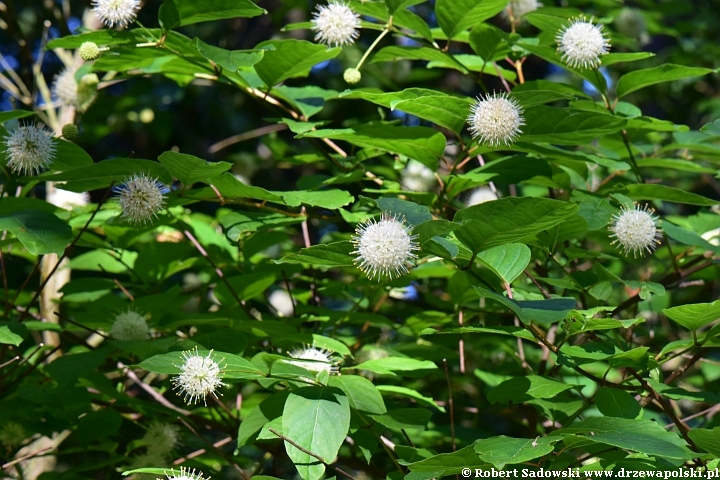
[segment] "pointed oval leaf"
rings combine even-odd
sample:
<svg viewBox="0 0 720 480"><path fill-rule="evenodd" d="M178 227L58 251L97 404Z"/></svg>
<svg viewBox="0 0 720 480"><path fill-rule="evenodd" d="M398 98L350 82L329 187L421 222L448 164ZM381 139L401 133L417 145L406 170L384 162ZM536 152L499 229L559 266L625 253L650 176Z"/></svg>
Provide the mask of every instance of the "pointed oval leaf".
<svg viewBox="0 0 720 480"><path fill-rule="evenodd" d="M617 87L617 96L620 98L628 94L650 85L692 77L705 75L715 71L712 69L669 64L664 64L659 66L646 69L632 71L624 75L618 80Z"/></svg>
<svg viewBox="0 0 720 480"><path fill-rule="evenodd" d="M706 303L690 304L663 309L663 313L675 322L688 329L694 331L720 318L720 300L710 303Z"/></svg>
<svg viewBox="0 0 720 480"><path fill-rule="evenodd" d="M52 213L46 211L33 209L27 209L0 216L0 230L7 230L14 234L31 254L38 255L51 253L62 254L72 238L72 230L70 226Z"/></svg>

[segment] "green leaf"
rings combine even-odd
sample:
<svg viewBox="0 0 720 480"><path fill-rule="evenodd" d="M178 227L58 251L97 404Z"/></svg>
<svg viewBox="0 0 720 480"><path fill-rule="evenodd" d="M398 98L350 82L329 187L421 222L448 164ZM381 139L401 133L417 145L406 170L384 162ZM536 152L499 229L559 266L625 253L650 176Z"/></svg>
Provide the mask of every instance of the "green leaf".
<svg viewBox="0 0 720 480"><path fill-rule="evenodd" d="M350 408L348 399L339 388L325 387L305 387L290 393L284 407L282 419L283 435L302 447L324 459L327 464L332 463L346 438L350 425ZM286 452L295 465L301 477L306 480L316 480L322 477L326 466L313 457L301 451L285 441Z"/></svg>
<svg viewBox="0 0 720 480"><path fill-rule="evenodd" d="M720 456L720 427L717 427L711 430L699 428L688 431L688 436L692 439L695 444L707 452L717 457Z"/></svg>
<svg viewBox="0 0 720 480"><path fill-rule="evenodd" d="M388 428L400 430L402 429L407 430L411 429L416 430L425 430L427 424L433 414L428 409L416 408L397 409L389 411L385 414L377 415L370 415L374 420Z"/></svg>
<svg viewBox="0 0 720 480"><path fill-rule="evenodd" d="M481 460L492 464L498 469L502 469L509 464L520 464L546 455L554 450L554 444L561 440L548 437L542 437L535 439L524 439L507 437L503 435L479 440L474 443L474 449L478 454Z"/></svg>
<svg viewBox="0 0 720 480"><path fill-rule="evenodd" d="M281 417L282 415L285 403L290 391L283 391L281 392L273 393L252 410L247 416L243 418L238 431L238 435L237 444L238 448L248 444L265 425L271 421Z"/></svg>
<svg viewBox="0 0 720 480"><path fill-rule="evenodd" d="M458 133L464 128L469 110L473 102L467 98L452 96L435 90L420 88L410 88L398 92L380 93L361 91L345 91L339 97L350 99L360 98L391 109L405 112L430 121Z"/></svg>
<svg viewBox="0 0 720 480"><path fill-rule="evenodd" d="M458 70L463 73L468 73L467 68L452 56L438 49L427 47L388 46L380 50L373 58L371 63L388 62L395 62L401 60L418 60L430 62L437 62L447 68L452 68Z"/></svg>
<svg viewBox="0 0 720 480"><path fill-rule="evenodd" d="M103 29L91 32L57 38L50 40L46 47L49 50L59 48L72 49L76 49L86 42L92 42L102 46L108 46L132 43L138 43L153 40L152 35L159 35L162 33L160 29L150 29L138 28L131 30L125 30L121 31L112 29Z"/></svg>
<svg viewBox="0 0 720 480"><path fill-rule="evenodd" d="M355 200L353 196L344 190L331 189L331 190L281 192L286 205L291 206L298 206L302 204L324 208L332 210L336 210L351 203Z"/></svg>
<svg viewBox="0 0 720 480"><path fill-rule="evenodd" d="M219 364L221 369L220 377L224 379L256 379L265 377L265 374L256 367L249 361L239 356L223 352L212 351L210 358ZM180 352L178 351L155 355L145 360L137 366L151 372L163 374L177 375L181 373L181 368L185 361L185 354L196 354L205 357L211 352L203 350L192 350L188 352Z"/></svg>
<svg viewBox="0 0 720 480"><path fill-rule="evenodd" d="M276 261L276 263L291 263L300 264L305 263L317 266L354 266L353 257L349 255L355 248L349 241L342 241L325 244L315 245L311 247L302 249L297 253L286 256Z"/></svg>
<svg viewBox="0 0 720 480"><path fill-rule="evenodd" d="M221 174L231 168L233 164L226 162L222 162L210 163L191 155L169 151L162 154L158 157L159 162L164 165L173 176L177 178L187 187L197 182L209 183L211 178Z"/></svg>
<svg viewBox="0 0 720 480"><path fill-rule="evenodd" d="M577 301L573 298L553 298L545 300L539 300L519 301L507 298L485 289L478 287L473 287L480 297L489 297L501 303L511 309L520 319L524 323L528 324L534 321L545 324L549 324L564 319L575 306Z"/></svg>
<svg viewBox="0 0 720 480"><path fill-rule="evenodd" d="M329 386L341 389L345 394L349 401L350 407L356 410L373 414L383 414L387 412L382 396L376 387L366 378L355 375L344 375L340 376L331 376Z"/></svg>
<svg viewBox="0 0 720 480"><path fill-rule="evenodd" d="M230 172L225 172L218 176L211 178L209 183L217 189L223 197L232 198L249 198L283 204L282 192L271 192L262 188L248 185L241 182ZM194 189L185 195L190 198L207 199L217 199L217 193L210 187L199 189Z"/></svg>
<svg viewBox="0 0 720 480"><path fill-rule="evenodd" d="M432 398L424 396L415 390L413 389L399 386L389 385L377 385L377 390L381 392L385 392L400 395L414 399L418 404L438 409L438 410L445 413L445 409L437 404Z"/></svg>
<svg viewBox="0 0 720 480"><path fill-rule="evenodd" d="M22 343L23 339L20 335L13 333L7 325L2 325L0 328L0 343L13 345L17 347Z"/></svg>
<svg viewBox="0 0 720 480"><path fill-rule="evenodd" d="M507 0L437 0L435 7L435 11L439 25L448 38L452 39L459 33L474 25L477 25L501 12L507 4Z"/></svg>
<svg viewBox="0 0 720 480"><path fill-rule="evenodd" d="M626 186L627 191L626 195L633 200L660 200L691 205L708 206L712 206L718 203L718 201L677 188L656 184L632 184Z"/></svg>
<svg viewBox="0 0 720 480"><path fill-rule="evenodd" d="M485 23L481 23L474 26L470 32L469 41L471 48L481 57L487 61L493 60L499 49L500 45L506 42L507 34L495 26ZM507 47L503 50L507 51Z"/></svg>
<svg viewBox="0 0 720 480"><path fill-rule="evenodd" d="M165 475L169 472L167 468L157 468L143 467L145 468L134 469L121 472L123 476L127 476L132 474L141 473L145 473L155 475Z"/></svg>
<svg viewBox="0 0 720 480"><path fill-rule="evenodd" d="M518 243L511 243L502 245L481 252L476 256L477 260L490 269L502 279L504 283L509 284L513 282L519 275L521 275L531 260L531 249L524 244Z"/></svg>
<svg viewBox="0 0 720 480"><path fill-rule="evenodd" d="M263 272L251 273L232 277L227 279L227 283L231 286L235 294L232 293L224 282L220 282L215 289L215 294L222 305L230 307L238 306L236 295L242 301L250 300L263 294L267 288L271 286L275 281L276 277L276 272L268 271Z"/></svg>
<svg viewBox="0 0 720 480"><path fill-rule="evenodd" d="M699 235L695 233L673 224L665 220L661 224L664 232L672 239L686 245L695 246L717 253L720 253L720 247L717 246L710 243Z"/></svg>
<svg viewBox="0 0 720 480"><path fill-rule="evenodd" d="M72 230L69 225L53 214L46 211L33 209L27 209L0 216L0 230L7 230L14 234L30 253L34 255L53 253L61 255L73 237Z"/></svg>
<svg viewBox="0 0 720 480"><path fill-rule="evenodd" d="M440 478L451 475L460 473L469 469L474 473L475 469L490 470L491 465L481 460L475 451L472 444L452 453L441 454L410 464L408 467L414 476L411 478L419 478L423 479Z"/></svg>
<svg viewBox="0 0 720 480"><path fill-rule="evenodd" d="M586 143L600 136L621 131L626 124L626 119L610 115L567 108L564 109L542 105L526 109L524 114L526 123L521 129L523 133L518 137L518 142L544 142L563 145L570 145Z"/></svg>
<svg viewBox="0 0 720 480"><path fill-rule="evenodd" d="M251 18L268 12L248 0L207 0L200 2L192 0L165 0L159 11L159 19L164 29L168 30L173 28L202 22L241 17Z"/></svg>
<svg viewBox="0 0 720 480"><path fill-rule="evenodd" d="M650 85L677 80L690 77L701 76L714 72L714 69L701 68L670 64L664 64L659 66L645 69L632 71L622 76L618 81L616 89L618 98L619 98Z"/></svg>
<svg viewBox="0 0 720 480"><path fill-rule="evenodd" d="M612 446L631 451L673 459L679 459L684 460L692 458L695 454L688 449L686 444L677 434L668 431L656 422L648 420L634 420L622 418L602 417L598 418L589 418L575 423L568 427L551 432L550 436L558 435L562 436L571 434L582 437L584 441Z"/></svg>
<svg viewBox="0 0 720 480"><path fill-rule="evenodd" d="M377 200L378 207L383 211L393 214L400 214L410 226L415 226L432 220L433 218L427 207L403 200L400 199L384 197Z"/></svg>
<svg viewBox="0 0 720 480"><path fill-rule="evenodd" d="M114 182L118 186L131 176L138 174L146 174L153 178L157 178L163 183L169 186L172 182L172 177L164 165L153 161L136 159L123 158L119 159L109 159L90 165L63 172L59 174L46 173L35 178L47 181L58 182L66 182L61 188L76 192L84 192L108 187Z"/></svg>
<svg viewBox="0 0 720 480"><path fill-rule="evenodd" d="M428 360L417 360L412 358L398 357L389 357L379 359L369 360L351 368L358 370L365 370L380 374L395 375L395 372L412 372L429 370L433 370L438 368L434 363Z"/></svg>
<svg viewBox="0 0 720 480"><path fill-rule="evenodd" d="M343 140L363 148L376 148L380 150L405 155L418 161L434 171L438 169L438 161L445 149L446 139L443 134L431 128L425 127L403 127L385 125L381 126L359 126L352 129L320 130L309 132L297 136L301 138L328 138L336 140Z"/></svg>
<svg viewBox="0 0 720 480"><path fill-rule="evenodd" d="M690 330L695 331L704 326L720 318L720 300L710 303L701 303L684 305L663 309L663 313L672 320L684 327Z"/></svg>
<svg viewBox="0 0 720 480"><path fill-rule="evenodd" d="M455 230L455 236L474 253L511 242L522 242L562 222L577 212L578 206L574 204L548 199L529 197L520 198L510 197L477 205L458 211L453 220L458 223L465 222L461 227Z"/></svg>
<svg viewBox="0 0 720 480"><path fill-rule="evenodd" d="M511 402L518 404L532 399L543 398L551 398L563 391L573 388L573 385L553 380L543 377L535 375L519 376L505 381L496 387L492 389L488 395L488 401L493 404L498 403L504 404Z"/></svg>
<svg viewBox="0 0 720 480"><path fill-rule="evenodd" d="M92 165L94 164L92 157L80 147L71 142L61 139L54 138L53 141L56 147L56 157L50 167L53 171L57 170L66 171L81 167Z"/></svg>
<svg viewBox="0 0 720 480"><path fill-rule="evenodd" d="M24 110L13 110L5 112L0 112L0 124L4 124L6 122L16 119L24 118L35 115L34 111Z"/></svg>
<svg viewBox="0 0 720 480"><path fill-rule="evenodd" d="M631 394L626 391L613 388L601 387L596 393L595 402L600 412L607 417L616 417L630 419L635 419L642 416L642 409L640 405Z"/></svg>
<svg viewBox="0 0 720 480"><path fill-rule="evenodd" d="M251 67L261 60L265 52L263 50L257 51L231 51L204 43L198 38L194 38L197 50L202 56L220 66L234 72L241 68Z"/></svg>
<svg viewBox="0 0 720 480"><path fill-rule="evenodd" d="M266 51L262 59L255 66L256 71L265 84L271 87L289 78L306 77L309 73L311 68L317 64L336 57L341 52L340 48L327 49L324 45L316 44L301 40L292 39L272 40L260 43L255 47L259 49L270 46L275 49Z"/></svg>

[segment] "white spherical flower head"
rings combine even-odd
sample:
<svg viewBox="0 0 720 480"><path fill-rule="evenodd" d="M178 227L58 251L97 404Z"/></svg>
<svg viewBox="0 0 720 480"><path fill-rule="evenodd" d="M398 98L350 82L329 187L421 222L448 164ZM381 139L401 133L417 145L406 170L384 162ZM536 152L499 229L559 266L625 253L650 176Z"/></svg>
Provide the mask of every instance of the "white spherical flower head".
<svg viewBox="0 0 720 480"><path fill-rule="evenodd" d="M502 144L507 145L514 143L519 133L522 133L520 126L526 124L522 115L523 111L517 100L504 93L499 94L494 93L485 97L480 97L476 103L471 107L471 112L468 118L469 128L473 138L477 138L479 143L492 147L496 147Z"/></svg>
<svg viewBox="0 0 720 480"><path fill-rule="evenodd" d="M93 10L97 17L107 26L111 28L117 26L121 28L126 28L129 24L133 22L140 7L140 0L92 0Z"/></svg>
<svg viewBox="0 0 720 480"><path fill-rule="evenodd" d="M572 68L598 68L601 63L600 57L608 53L611 46L603 31L602 24L594 25L591 20L587 21L583 15L569 21L557 34L556 39L558 50L562 55L563 61Z"/></svg>
<svg viewBox="0 0 720 480"><path fill-rule="evenodd" d="M478 188L474 190L468 198L466 202L466 206L468 207L484 203L491 201L497 200L498 196L491 188L483 186Z"/></svg>
<svg viewBox="0 0 720 480"><path fill-rule="evenodd" d="M56 147L52 140L52 133L42 125L30 124L31 125L20 126L5 138L7 165L14 174L33 175L45 170L51 164L56 152Z"/></svg>
<svg viewBox="0 0 720 480"><path fill-rule="evenodd" d="M148 454L162 457L170 453L177 444L179 436L179 428L175 425L164 423L157 421L153 421L146 432L142 439L147 446Z"/></svg>
<svg viewBox="0 0 720 480"><path fill-rule="evenodd" d="M437 181L434 172L429 168L419 162L414 160L410 160L401 174L401 184L402 188L409 191L422 192L426 192L434 188Z"/></svg>
<svg viewBox="0 0 720 480"><path fill-rule="evenodd" d="M179 473L177 474L172 470L170 475L165 473L168 480L210 480L211 477L203 477L203 472L196 472L195 468L191 471L184 467L181 467Z"/></svg>
<svg viewBox="0 0 720 480"><path fill-rule="evenodd" d="M651 253L660 243L661 234L657 226L658 219L654 215L654 210L646 206L641 208L635 203L632 208L623 207L620 212L614 215L609 228L614 238L612 244L619 244L618 247L623 249L626 256L632 251L634 257L643 256L646 252Z"/></svg>
<svg viewBox="0 0 720 480"><path fill-rule="evenodd" d="M75 107L79 105L78 90L78 84L75 79L76 70L66 68L54 77L52 92L53 96L62 107Z"/></svg>
<svg viewBox="0 0 720 480"><path fill-rule="evenodd" d="M289 356L299 360L290 361L287 363L303 368L312 372L319 373L324 371L331 375L338 374L338 360L334 357L333 352L325 349L321 349L316 347L307 346L301 349L296 349L289 353Z"/></svg>
<svg viewBox="0 0 720 480"><path fill-rule="evenodd" d="M355 249L351 254L356 254L355 263L371 280L377 277L379 282L384 276L390 279L406 274L408 270L408 266L412 265L411 260L418 257L413 252L419 249L416 239L418 235L410 235L411 228L405 225L404 221L393 215L383 213L381 220L377 222L372 219L363 224L357 225L356 234L352 239Z"/></svg>
<svg viewBox="0 0 720 480"><path fill-rule="evenodd" d="M355 13L346 3L339 1L331 1L325 6L319 5L313 16L311 29L316 31L315 40L331 47L343 46L352 44L359 36L358 29L360 25L359 14Z"/></svg>
<svg viewBox="0 0 720 480"><path fill-rule="evenodd" d="M109 332L111 337L117 340L126 341L143 341L148 339L149 335L149 329L145 317L134 311L130 310L117 315Z"/></svg>
<svg viewBox="0 0 720 480"><path fill-rule="evenodd" d="M137 225L144 224L153 219L162 208L164 203L164 197L163 193L165 186L156 179L152 179L145 174L137 175L128 178L123 185L114 189L119 195L117 198L122 210L122 218L126 219L130 224Z"/></svg>
<svg viewBox="0 0 720 480"><path fill-rule="evenodd" d="M294 306L293 299L287 291L283 290L276 290L269 295L268 300L269 303L277 313L278 316L287 317L292 317L294 312Z"/></svg>
<svg viewBox="0 0 720 480"><path fill-rule="evenodd" d="M201 397L205 405L207 395L211 394L217 398L216 390L221 386L226 385L221 379L221 366L212 357L212 350L205 356L201 356L196 348L194 351L189 351L183 352L184 363L180 367L181 373L172 380L174 387L180 390L184 395L185 401L190 405L199 402Z"/></svg>

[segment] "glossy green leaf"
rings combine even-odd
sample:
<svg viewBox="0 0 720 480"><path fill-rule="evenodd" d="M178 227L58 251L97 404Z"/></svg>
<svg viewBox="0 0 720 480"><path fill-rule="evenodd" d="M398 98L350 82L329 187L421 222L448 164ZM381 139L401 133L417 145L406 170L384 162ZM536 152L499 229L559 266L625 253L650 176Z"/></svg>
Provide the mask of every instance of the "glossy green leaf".
<svg viewBox="0 0 720 480"><path fill-rule="evenodd" d="M566 383L535 375L515 377L503 382L499 385L491 390L487 397L490 403L499 403L504 404L508 402L521 403L531 399L544 398L551 398L564 391L573 388L573 385Z"/></svg>
<svg viewBox="0 0 720 480"><path fill-rule="evenodd" d="M254 17L268 12L248 0L207 0L200 2L192 0L165 0L159 11L159 18L163 28L168 29L202 22L243 17Z"/></svg>
<svg viewBox="0 0 720 480"><path fill-rule="evenodd" d="M565 318L570 311L576 304L575 298L554 298L543 300L531 300L519 301L507 298L485 289L478 287L473 287L479 296L491 298L506 306L512 310L524 323L528 324L534 321L545 324L553 323Z"/></svg>
<svg viewBox="0 0 720 480"><path fill-rule="evenodd" d="M281 192L286 205L294 207L302 205L314 206L334 210L338 209L351 203L355 200L353 196L346 191L334 189L329 190L313 191L303 191Z"/></svg>
<svg viewBox="0 0 720 480"><path fill-rule="evenodd" d="M422 163L433 171L437 170L438 162L445 149L446 140L443 134L433 129L426 127L403 127L384 125L386 126L359 126L352 129L320 130L309 132L298 136L302 138L327 138L346 141L357 146L367 148L376 148L383 151L405 155Z"/></svg>
<svg viewBox="0 0 720 480"><path fill-rule="evenodd" d="M656 184L632 184L626 186L628 197L634 200L660 200L691 205L710 206L720 203L718 201L693 193L682 190L678 188Z"/></svg>
<svg viewBox="0 0 720 480"><path fill-rule="evenodd" d="M425 47L386 46L375 54L371 63L388 62L396 62L400 60L417 60L431 62L437 62L447 68L452 68L464 73L468 72L467 68L452 56L435 48Z"/></svg>
<svg viewBox="0 0 720 480"><path fill-rule="evenodd" d="M588 142L602 135L615 133L621 131L627 122L624 118L580 110L559 108L547 106L536 106L525 110L525 125L521 127L522 133L517 140L521 142L544 142L556 144L580 144Z"/></svg>
<svg viewBox="0 0 720 480"><path fill-rule="evenodd" d="M663 313L669 318L684 327L690 330L695 331L704 326L716 320L720 319L720 300L710 303L701 303L684 305L663 309Z"/></svg>
<svg viewBox="0 0 720 480"><path fill-rule="evenodd" d="M265 399L250 412L247 416L243 418L238 431L237 444L238 448L251 443L254 438L266 424L273 420L280 418L282 415L285 403L289 394L288 391L274 393Z"/></svg>
<svg viewBox="0 0 720 480"><path fill-rule="evenodd" d="M507 4L507 0L438 0L435 5L435 12L437 17L438 23L447 37L451 39L464 30L474 25L477 25L501 12Z"/></svg>
<svg viewBox="0 0 720 480"><path fill-rule="evenodd" d="M698 447L715 456L720 456L720 427L716 427L712 429L697 428L689 431L688 435Z"/></svg>
<svg viewBox="0 0 720 480"><path fill-rule="evenodd" d="M187 187L197 182L202 182L209 183L211 178L221 174L231 168L232 164L225 162L210 163L191 155L169 151L162 154L158 157L159 162L164 165L173 176L177 178Z"/></svg>
<svg viewBox="0 0 720 480"><path fill-rule="evenodd" d="M469 445L455 452L439 454L423 460L413 463L408 466L415 478L429 479L434 478L440 478L460 473L469 469L473 474L476 468L485 471L490 470L493 466L479 458L472 445Z"/></svg>
<svg viewBox="0 0 720 480"><path fill-rule="evenodd" d="M398 372L411 372L433 370L438 368L433 362L426 360L417 360L412 358L396 357L389 357L379 359L369 360L352 367L354 370L365 370L380 374L394 375Z"/></svg>
<svg viewBox="0 0 720 480"><path fill-rule="evenodd" d="M371 418L388 428L400 430L424 430L433 413L425 408L415 408L397 409L389 411L385 414L377 415L370 415Z"/></svg>
<svg viewBox="0 0 720 480"><path fill-rule="evenodd" d="M21 336L11 331L7 325L2 325L0 328L0 344L8 344L13 345L17 347L22 343L23 339Z"/></svg>
<svg viewBox="0 0 720 480"><path fill-rule="evenodd" d="M319 63L334 58L341 52L340 48L327 49L324 45L311 43L303 40L291 39L271 40L258 44L256 48L272 47L274 49L266 51L262 59L255 66L256 71L265 84L271 87L289 78L304 77L308 75L312 67Z"/></svg>
<svg viewBox="0 0 720 480"><path fill-rule="evenodd" d="M382 397L380 393L373 383L363 377L355 375L343 375L339 376L331 376L329 386L338 388L344 392L349 401L350 407L356 410L372 414L383 414L387 411Z"/></svg>
<svg viewBox="0 0 720 480"><path fill-rule="evenodd" d="M0 230L6 230L14 234L27 250L34 255L53 253L61 255L73 237L72 230L68 224L53 214L46 211L33 209L16 211L0 216Z"/></svg>
<svg viewBox="0 0 720 480"><path fill-rule="evenodd" d="M711 69L670 64L664 64L659 66L645 69L632 71L623 75L618 81L616 91L619 98L650 85L682 79L690 77L702 76L715 71Z"/></svg>
<svg viewBox="0 0 720 480"><path fill-rule="evenodd" d="M324 459L327 464L333 462L348 433L350 422L350 408L348 399L339 388L325 387L305 387L290 393L284 407L282 419L282 433L296 444ZM289 443L284 441L286 452L298 470L301 477L306 480L316 480L322 477L326 466L313 457L301 451Z"/></svg>
<svg viewBox="0 0 720 480"><path fill-rule="evenodd" d="M162 182L167 185L172 184L172 177L166 167L160 163L146 160L122 158L120 159L109 159L97 163L56 174L47 173L37 177L46 181L65 182L62 188L76 192L90 191L109 187L113 182L117 187L133 176L145 174Z"/></svg>
<svg viewBox="0 0 720 480"><path fill-rule="evenodd" d="M278 260L277 263L306 263L318 266L350 266L354 265L353 258L350 254L355 248L349 241L342 241L325 244L321 244L300 250L298 253L288 255Z"/></svg>
<svg viewBox="0 0 720 480"><path fill-rule="evenodd" d="M261 50L259 51L231 51L207 44L198 38L194 38L195 42L198 51L202 56L220 66L234 72L243 67L251 67L262 59L265 52Z"/></svg>
<svg viewBox="0 0 720 480"><path fill-rule="evenodd" d="M578 209L577 205L549 199L527 197L523 198L506 198L474 206L458 211L453 220L458 223L465 222L461 227L454 231L457 238L475 253L497 246L513 242L521 242L560 223L573 215Z"/></svg>
<svg viewBox="0 0 720 480"><path fill-rule="evenodd" d="M528 439L514 438L503 436L498 436L479 440L474 443L474 449L478 454L481 460L492 464L498 469L502 469L509 464L520 464L546 455L554 450L554 445L560 439L549 437L542 437L534 439Z"/></svg>
<svg viewBox="0 0 720 480"><path fill-rule="evenodd" d="M453 96L434 90L419 88L410 88L398 92L380 93L361 91L344 92L339 97L349 99L360 98L391 109L405 112L430 121L458 133L464 128L470 107L473 103L471 99Z"/></svg>
<svg viewBox="0 0 720 480"><path fill-rule="evenodd" d="M631 394L624 390L614 388L600 387L596 393L595 402L600 412L607 417L616 417L630 419L635 419L640 417L642 413L642 409L640 405Z"/></svg>
<svg viewBox="0 0 720 480"><path fill-rule="evenodd" d="M402 216L409 226L415 226L432 220L433 218L427 207L403 200L400 199L384 197L377 200L378 207L383 211L392 214L398 214Z"/></svg>
<svg viewBox="0 0 720 480"><path fill-rule="evenodd" d="M519 276L520 276L528 265L531 259L531 249L524 244L516 243L510 243L502 245L481 252L476 256L477 260L490 269L502 279L504 283L510 284Z"/></svg>

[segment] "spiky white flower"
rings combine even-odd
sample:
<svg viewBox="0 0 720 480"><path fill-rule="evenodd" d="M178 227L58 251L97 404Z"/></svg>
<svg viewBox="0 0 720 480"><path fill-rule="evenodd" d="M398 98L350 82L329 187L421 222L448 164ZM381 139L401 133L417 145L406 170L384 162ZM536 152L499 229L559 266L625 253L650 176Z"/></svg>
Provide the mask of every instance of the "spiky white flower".
<svg viewBox="0 0 720 480"><path fill-rule="evenodd" d="M466 202L466 206L468 207L480 204L491 201L498 200L498 195L492 189L486 186L482 186L475 189L468 198Z"/></svg>
<svg viewBox="0 0 720 480"><path fill-rule="evenodd" d="M593 25L592 20L588 21L582 15L571 20L556 34L556 41L558 45L558 50L562 55L563 61L572 68L598 68L601 63L600 57L608 53L611 45L603 30L603 24Z"/></svg>
<svg viewBox="0 0 720 480"><path fill-rule="evenodd" d="M289 356L298 360L289 361L290 364L303 368L312 372L320 373L324 371L332 375L338 373L338 360L334 356L332 351L311 346L306 346L289 352Z"/></svg>
<svg viewBox="0 0 720 480"><path fill-rule="evenodd" d="M226 385L221 379L221 365L212 358L212 350L205 356L200 356L196 347L194 351L187 351L183 352L184 363L180 366L181 372L178 376L173 379L174 389L179 389L184 395L185 401L190 405L198 402L201 397L206 405L206 395L211 394L217 398L216 390L221 386Z"/></svg>
<svg viewBox="0 0 720 480"><path fill-rule="evenodd" d="M294 305L292 296L285 290L275 290L269 295L268 300L269 304L273 307L279 316L286 317L292 317L294 312Z"/></svg>
<svg viewBox="0 0 720 480"><path fill-rule="evenodd" d="M511 0L507 5L506 9L502 12L504 17L510 20L510 12L515 22L519 22L525 15L538 9L543 5L536 0Z"/></svg>
<svg viewBox="0 0 720 480"><path fill-rule="evenodd" d="M107 26L112 28L116 25L121 28L125 28L136 19L137 12L140 8L140 0L92 0L93 10L97 17Z"/></svg>
<svg viewBox="0 0 720 480"><path fill-rule="evenodd" d="M499 94L495 93L479 97L477 102L471 107L471 112L468 118L469 128L473 138L478 138L480 143L495 147L501 144L510 145L514 143L519 133L522 133L520 126L525 124L522 114L523 110L515 98L503 92Z"/></svg>
<svg viewBox="0 0 720 480"><path fill-rule="evenodd" d="M634 257L643 256L646 252L651 253L660 243L659 239L662 235L657 226L658 219L654 215L654 210L646 206L641 207L634 203L632 208L622 207L621 211L613 216L609 229L613 234L610 236L615 238L611 244L619 243L618 248L622 248L627 256L631 251Z"/></svg>
<svg viewBox="0 0 720 480"><path fill-rule="evenodd" d="M90 195L86 192L80 192L82 193L73 192L55 187L48 190L46 196L46 201L61 208L68 210L73 210L73 208L87 205L90 201Z"/></svg>
<svg viewBox="0 0 720 480"><path fill-rule="evenodd" d="M165 197L163 193L165 186L155 178L151 179L147 174L137 174L128 178L122 186L115 187L114 191L119 194L117 199L122 209L122 218L126 218L129 223L136 225L144 224L152 220L163 207Z"/></svg>
<svg viewBox="0 0 720 480"><path fill-rule="evenodd" d="M377 222L373 219L357 226L355 235L352 240L356 250L350 252L358 256L354 259L356 264L370 279L387 277L391 279L398 277L407 273L412 260L418 256L413 252L420 249L416 241L417 235L411 235L411 228L405 225L404 220L394 215L383 213L381 220Z"/></svg>
<svg viewBox="0 0 720 480"><path fill-rule="evenodd" d="M151 423L142 440L147 446L148 454L163 457L169 454L178 443L179 433L179 428L174 425L160 422L156 420Z"/></svg>
<svg viewBox="0 0 720 480"><path fill-rule="evenodd" d="M52 92L53 95L61 106L70 107L75 107L78 103L78 85L75 79L76 69L66 68L54 77Z"/></svg>
<svg viewBox="0 0 720 480"><path fill-rule="evenodd" d="M434 173L432 170L416 160L410 160L401 174L401 184L402 188L409 191L422 192L426 192L431 190L435 186L437 181Z"/></svg>
<svg viewBox="0 0 720 480"><path fill-rule="evenodd" d="M359 36L358 29L360 25L359 14L355 13L347 4L341 1L332 0L326 5L317 5L317 12L313 13L312 25L311 29L316 31L315 40L331 47L343 46L352 44Z"/></svg>
<svg viewBox="0 0 720 480"><path fill-rule="evenodd" d="M15 174L30 175L39 173L47 168L55 157L56 147L52 140L52 133L44 125L30 124L24 126L20 126L5 138L7 165Z"/></svg>
<svg viewBox="0 0 720 480"><path fill-rule="evenodd" d="M149 336L149 329L145 317L132 310L128 310L119 314L115 317L114 322L109 332L110 336L116 340L127 341L140 341L147 340Z"/></svg>
<svg viewBox="0 0 720 480"><path fill-rule="evenodd" d="M203 477L203 472L196 472L195 468L191 471L184 467L181 467L178 475L172 469L170 475L166 474L167 480L210 480L211 477Z"/></svg>

